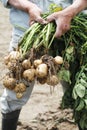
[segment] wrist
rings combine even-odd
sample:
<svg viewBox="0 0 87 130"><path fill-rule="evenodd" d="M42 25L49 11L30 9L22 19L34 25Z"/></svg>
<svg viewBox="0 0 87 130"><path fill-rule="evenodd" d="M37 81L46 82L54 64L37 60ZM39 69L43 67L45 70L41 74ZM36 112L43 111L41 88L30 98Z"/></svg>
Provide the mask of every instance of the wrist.
<svg viewBox="0 0 87 130"><path fill-rule="evenodd" d="M74 17L76 15L87 7L87 0L75 0L71 6Z"/></svg>
<svg viewBox="0 0 87 130"><path fill-rule="evenodd" d="M37 8L35 7L37 6L33 3L29 1L28 0L28 4L26 6L26 12L28 12L29 13L31 9Z"/></svg>
<svg viewBox="0 0 87 130"><path fill-rule="evenodd" d="M87 7L87 0L75 0L73 4L63 10L63 13L70 17L71 19L76 15Z"/></svg>
<svg viewBox="0 0 87 130"><path fill-rule="evenodd" d="M30 9L35 6L35 4L27 0L8 0L8 3L14 7L21 10L28 12L29 12Z"/></svg>

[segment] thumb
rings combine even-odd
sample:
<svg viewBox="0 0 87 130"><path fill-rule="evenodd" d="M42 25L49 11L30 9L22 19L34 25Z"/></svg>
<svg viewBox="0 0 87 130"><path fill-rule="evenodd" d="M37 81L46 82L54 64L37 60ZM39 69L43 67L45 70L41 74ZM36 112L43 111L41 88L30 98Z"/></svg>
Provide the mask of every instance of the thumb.
<svg viewBox="0 0 87 130"><path fill-rule="evenodd" d="M46 24L48 22L46 21L40 16L38 16L35 21L36 21L42 24Z"/></svg>
<svg viewBox="0 0 87 130"><path fill-rule="evenodd" d="M49 22L56 20L55 19L54 13L50 15L46 18L46 21Z"/></svg>

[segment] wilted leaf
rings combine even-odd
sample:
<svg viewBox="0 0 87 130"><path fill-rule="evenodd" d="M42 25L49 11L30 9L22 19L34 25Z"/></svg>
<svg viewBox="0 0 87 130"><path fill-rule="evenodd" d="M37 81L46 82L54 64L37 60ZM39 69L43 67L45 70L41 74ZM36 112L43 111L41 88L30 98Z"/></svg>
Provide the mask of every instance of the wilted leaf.
<svg viewBox="0 0 87 130"><path fill-rule="evenodd" d="M66 53L71 54L74 52L74 47L73 46L69 46L66 50Z"/></svg>
<svg viewBox="0 0 87 130"><path fill-rule="evenodd" d="M70 71L68 70L62 69L58 74L59 79L63 80L67 82L71 83L70 78Z"/></svg>

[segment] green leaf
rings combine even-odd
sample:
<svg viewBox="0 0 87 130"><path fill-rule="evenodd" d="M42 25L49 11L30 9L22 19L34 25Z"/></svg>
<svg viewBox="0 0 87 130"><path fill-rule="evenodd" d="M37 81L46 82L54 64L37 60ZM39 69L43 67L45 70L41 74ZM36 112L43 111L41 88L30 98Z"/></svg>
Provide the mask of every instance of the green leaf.
<svg viewBox="0 0 87 130"><path fill-rule="evenodd" d="M72 95L73 99L77 99L78 96L75 90L75 86L72 93Z"/></svg>
<svg viewBox="0 0 87 130"><path fill-rule="evenodd" d="M81 52L82 54L86 54L87 50L87 42L85 43L81 46Z"/></svg>
<svg viewBox="0 0 87 130"><path fill-rule="evenodd" d="M66 53L71 54L74 52L74 47L73 46L69 46L66 50Z"/></svg>
<svg viewBox="0 0 87 130"><path fill-rule="evenodd" d="M85 123L85 122L82 117L80 120L80 126L83 130L84 129Z"/></svg>
<svg viewBox="0 0 87 130"><path fill-rule="evenodd" d="M87 120L86 118L85 124L85 128L87 128Z"/></svg>
<svg viewBox="0 0 87 130"><path fill-rule="evenodd" d="M87 68L83 69L86 71L87 71Z"/></svg>
<svg viewBox="0 0 87 130"><path fill-rule="evenodd" d="M85 105L85 109L87 109L87 99L84 99Z"/></svg>
<svg viewBox="0 0 87 130"><path fill-rule="evenodd" d="M49 10L51 13L61 11L63 9L62 6L59 6L54 3L52 3L51 5L50 3Z"/></svg>
<svg viewBox="0 0 87 130"><path fill-rule="evenodd" d="M87 80L86 74L83 72L81 75L81 77L85 80Z"/></svg>
<svg viewBox="0 0 87 130"><path fill-rule="evenodd" d="M80 100L80 102L76 109L78 111L82 110L84 108L85 104L84 105L84 100Z"/></svg>
<svg viewBox="0 0 87 130"><path fill-rule="evenodd" d="M83 112L85 113L81 114L80 123L81 128L84 130L87 130L85 128L87 127L86 123L87 125L87 113Z"/></svg>
<svg viewBox="0 0 87 130"><path fill-rule="evenodd" d="M83 85L79 84L78 83L75 87L75 90L77 94L80 98L83 98L85 94L86 89L85 88Z"/></svg>
<svg viewBox="0 0 87 130"><path fill-rule="evenodd" d="M81 119L80 122L80 126L83 130L84 128L85 123L84 120Z"/></svg>
<svg viewBox="0 0 87 130"><path fill-rule="evenodd" d="M63 69L59 71L58 76L60 80L63 80L67 82L71 83L70 78L70 71L68 70Z"/></svg>
<svg viewBox="0 0 87 130"><path fill-rule="evenodd" d="M81 77L80 82L84 87L87 87L87 82L82 78Z"/></svg>

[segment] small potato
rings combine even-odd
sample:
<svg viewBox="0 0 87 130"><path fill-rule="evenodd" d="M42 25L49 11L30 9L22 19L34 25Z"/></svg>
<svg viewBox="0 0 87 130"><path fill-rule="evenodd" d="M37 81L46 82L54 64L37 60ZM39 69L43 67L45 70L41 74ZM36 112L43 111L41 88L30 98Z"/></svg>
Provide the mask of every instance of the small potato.
<svg viewBox="0 0 87 130"><path fill-rule="evenodd" d="M11 51L9 55L10 57L10 61L14 60L18 60L20 57L20 52L16 51Z"/></svg>
<svg viewBox="0 0 87 130"><path fill-rule="evenodd" d="M9 65L8 64L10 60L10 55L8 53L8 55L4 57L4 61L5 65Z"/></svg>
<svg viewBox="0 0 87 130"><path fill-rule="evenodd" d="M40 78L46 77L48 72L48 68L46 64L43 63L39 65L38 66L36 69L36 76Z"/></svg>
<svg viewBox="0 0 87 130"><path fill-rule="evenodd" d="M17 94L16 92L16 97L19 99L23 97L23 93L19 92Z"/></svg>
<svg viewBox="0 0 87 130"><path fill-rule="evenodd" d="M8 78L8 77L4 79L3 81L3 85L7 88L11 90L15 88L16 82L17 81L13 78L9 78L11 77Z"/></svg>
<svg viewBox="0 0 87 130"><path fill-rule="evenodd" d="M30 60L26 59L22 62L22 65L25 70L26 68L26 70L31 68L31 64Z"/></svg>
<svg viewBox="0 0 87 130"><path fill-rule="evenodd" d="M41 59L37 59L35 60L34 61L34 65L37 69L38 65L39 65L43 62L42 61Z"/></svg>
<svg viewBox="0 0 87 130"><path fill-rule="evenodd" d="M16 84L16 85L14 89L15 92L25 92L26 90L26 85L23 83L20 83Z"/></svg>
<svg viewBox="0 0 87 130"><path fill-rule="evenodd" d="M53 76L48 77L47 82L48 85L54 86L58 84L59 82L59 80L57 76L55 75L51 75Z"/></svg>
<svg viewBox="0 0 87 130"><path fill-rule="evenodd" d="M63 58L60 56L56 56L54 59L54 63L56 64L60 64L58 65L63 64Z"/></svg>
<svg viewBox="0 0 87 130"><path fill-rule="evenodd" d="M32 81L35 79L35 69L27 69L29 70L25 70L23 73L23 78L26 80L31 82Z"/></svg>

